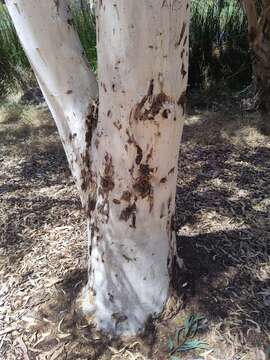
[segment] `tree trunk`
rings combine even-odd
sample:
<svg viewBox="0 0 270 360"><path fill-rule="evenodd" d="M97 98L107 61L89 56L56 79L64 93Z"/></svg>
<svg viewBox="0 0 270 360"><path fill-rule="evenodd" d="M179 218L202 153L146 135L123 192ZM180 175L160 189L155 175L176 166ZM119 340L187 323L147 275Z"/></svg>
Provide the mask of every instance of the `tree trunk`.
<svg viewBox="0 0 270 360"><path fill-rule="evenodd" d="M140 2L132 0L98 1L96 8L98 18L97 29L99 83L99 119L93 139L95 157L93 163L93 176L97 190L96 202L90 212L89 250L90 254L89 287L93 292L93 302L98 326L107 331L119 333L135 333L143 328L148 316L161 313L167 299L169 283L169 272L176 256L173 224L179 144L182 130L187 73L188 44L187 1L163 1L151 0Z"/></svg>
<svg viewBox="0 0 270 360"><path fill-rule="evenodd" d="M182 131L188 68L188 51L189 7L188 0L146 0L142 1L126 0L99 0L96 5L99 88L99 101L98 120L92 106L86 122L78 121L77 137L71 136L68 147L74 154L76 167L80 169L80 176L75 176L88 217L89 249L89 280L84 292L82 303L84 310L94 313L98 328L107 332L129 335L142 331L149 317L156 316L162 311L169 294L170 278L173 266L180 263L176 251L174 224L175 199L179 145ZM43 3L45 14L54 2L54 21L64 1L57 1L28 0L17 0L16 4L23 4L22 14L26 8L30 15L39 16L39 20L18 34L27 51L29 32L33 31L39 38L38 25L42 14L37 15L31 10L35 3ZM59 117L57 111L65 111L67 107L71 114L76 102L55 104L45 91L59 129L67 116ZM80 111L80 120L85 118L91 95L86 96L75 88L76 98ZM52 85L44 75L45 67L35 67L38 78L47 81L42 90L51 89ZM81 77L73 80L80 89L94 82L89 74L87 79ZM12 0L9 0L9 8L16 26L20 17ZM71 71L69 61L62 63L61 73L67 80ZM59 46L54 44L48 52L54 58ZM46 35L46 43L55 41L55 33ZM28 55L33 64L33 57L40 59L39 55L28 51ZM95 197L90 197L90 191L95 188ZM50 60L50 73L55 71ZM28 22L32 21L34 16L28 16ZM84 144L82 150L77 138ZM38 41L34 48L41 48ZM30 1L32 6L26 6Z"/></svg>
<svg viewBox="0 0 270 360"><path fill-rule="evenodd" d="M268 0L262 1L261 8L261 14L258 16L255 0L242 0L244 9L248 19L248 26L250 47L252 51L253 59L253 74L254 72L258 101L258 107L260 110L264 120L270 120L270 48L270 4Z"/></svg>

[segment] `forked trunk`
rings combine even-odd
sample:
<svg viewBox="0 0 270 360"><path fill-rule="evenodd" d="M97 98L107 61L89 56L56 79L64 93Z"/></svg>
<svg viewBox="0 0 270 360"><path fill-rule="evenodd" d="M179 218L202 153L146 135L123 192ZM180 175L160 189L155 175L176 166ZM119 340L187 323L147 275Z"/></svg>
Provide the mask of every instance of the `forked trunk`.
<svg viewBox="0 0 270 360"><path fill-rule="evenodd" d="M130 335L142 331L148 318L160 314L168 297L172 266L179 262L176 251L174 220L178 154L183 124L188 66L188 51L189 5L187 0L100 0L96 3L99 92L99 105L98 118L93 105L85 122L81 124L79 137L84 145L83 152L75 155L84 181L77 184L88 216L89 238L89 282L84 290L83 309L94 313L98 328L111 333ZM43 0L16 0L17 4L24 4L24 10L31 12L26 3L44 3ZM9 6L15 25L17 21L13 1L9 0ZM81 146L74 137L68 142L74 147ZM45 7L52 6L64 2L49 0ZM89 96L82 96L81 100L87 108ZM45 80L43 68L35 72ZM73 102L60 105L72 110ZM28 44L19 32L20 37L27 51ZM53 101L49 103L56 119ZM49 40L53 42L55 38L51 33ZM95 188L95 197L90 195ZM52 85L47 81L46 89ZM37 33L36 25L31 28ZM28 52L28 56L32 59L32 54Z"/></svg>

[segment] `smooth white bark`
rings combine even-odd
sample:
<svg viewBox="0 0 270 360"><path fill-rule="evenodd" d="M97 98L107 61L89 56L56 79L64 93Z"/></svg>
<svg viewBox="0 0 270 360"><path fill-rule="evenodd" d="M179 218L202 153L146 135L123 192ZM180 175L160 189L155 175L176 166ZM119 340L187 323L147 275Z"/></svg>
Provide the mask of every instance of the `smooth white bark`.
<svg viewBox="0 0 270 360"><path fill-rule="evenodd" d="M98 18L97 25L99 83L99 119L93 141L97 145L93 160L93 171L97 189L96 203L90 214L89 241L90 262L88 291L84 291L84 307L95 313L97 325L100 329L110 332L129 335L142 331L149 316L155 316L161 312L168 297L171 266L177 261L173 223L179 146L183 124L184 103L188 68L188 2L184 0L149 0L145 1L123 0L105 0L97 2L96 9Z"/></svg>
<svg viewBox="0 0 270 360"><path fill-rule="evenodd" d="M89 281L83 295L83 307L94 314L98 328L110 332L129 335L142 331L149 317L158 315L162 310L168 297L171 270L178 261L173 223L174 219L178 153L182 130L188 67L188 48L189 10L188 0L100 0L96 3L99 82L99 121L90 105L97 94L96 83L84 59L78 38L71 25L68 10L63 0L8 0L7 5L22 43L30 60L57 124L71 168L88 215L89 241ZM96 195L94 199L90 197L90 188L95 189Z"/></svg>
<svg viewBox="0 0 270 360"><path fill-rule="evenodd" d="M7 0L6 4L21 42L23 46L37 78L42 91L52 113L59 131L71 169L82 198L84 198L86 176L85 161L85 155L88 147L84 137L87 131L87 123L86 118L89 112L89 107L98 94L97 82L84 56L78 36L73 27L70 12L65 0Z"/></svg>

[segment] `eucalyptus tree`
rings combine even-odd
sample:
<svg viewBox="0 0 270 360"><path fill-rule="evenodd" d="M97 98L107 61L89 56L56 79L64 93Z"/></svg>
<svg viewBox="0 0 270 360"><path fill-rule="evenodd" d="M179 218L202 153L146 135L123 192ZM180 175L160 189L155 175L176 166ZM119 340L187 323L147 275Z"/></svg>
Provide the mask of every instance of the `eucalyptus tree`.
<svg viewBox="0 0 270 360"><path fill-rule="evenodd" d="M161 313L170 293L170 280L174 267L182 265L176 251L174 220L178 155L184 117L188 64L189 0L98 0L96 6L98 69L98 82L89 68L83 50L73 26L69 8L64 0L6 0L7 6L19 36L56 123L87 219L89 248L89 279L83 295L82 305L85 311L93 312L98 328L106 332L130 335L142 331L149 316L156 316Z"/></svg>

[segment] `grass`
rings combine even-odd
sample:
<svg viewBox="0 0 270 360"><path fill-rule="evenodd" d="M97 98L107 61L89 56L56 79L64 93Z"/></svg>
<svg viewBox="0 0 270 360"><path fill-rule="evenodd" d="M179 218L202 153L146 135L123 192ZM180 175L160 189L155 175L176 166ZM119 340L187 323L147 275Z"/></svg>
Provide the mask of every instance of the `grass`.
<svg viewBox="0 0 270 360"><path fill-rule="evenodd" d="M14 27L12 23L5 7L1 2L0 4L0 97L2 97L13 91L15 89L22 88L26 87L26 84L31 82L30 79L31 77L30 66L23 50L20 44Z"/></svg>
<svg viewBox="0 0 270 360"><path fill-rule="evenodd" d="M189 84L191 88L197 87L207 89L218 83L225 84L233 89L239 89L250 82L252 73L251 62L248 48L247 25L245 17L237 0L192 0L190 36L190 55ZM20 45L15 31L4 5L0 3L0 97L13 90L14 88L31 86L33 82L33 75L25 55ZM77 30L90 65L96 72L97 64L95 24L95 17L91 14L87 0L82 0L75 6L73 2L71 7L74 25Z"/></svg>
<svg viewBox="0 0 270 360"><path fill-rule="evenodd" d="M87 58L90 65L93 70L96 71L97 65L96 43L95 24L95 18L90 10L89 5L85 0L80 3L80 6L71 6L73 17L73 21L78 33Z"/></svg>
<svg viewBox="0 0 270 360"><path fill-rule="evenodd" d="M224 0L220 1L210 0L206 1L198 0L193 0L190 30L190 57L189 78L190 86L194 87L209 88L215 84L221 82L234 89L247 85L251 80L252 72L247 33L247 22L240 5L237 0Z"/></svg>
<svg viewBox="0 0 270 360"><path fill-rule="evenodd" d="M1 2L0 4L0 98L20 89L24 90L25 89L33 86L37 86L29 63L20 43L14 27L6 8ZM91 67L95 72L96 68L96 48L95 21L94 17L90 12L89 6L86 0L83 0L80 6L71 5L71 9L73 17L73 21L74 25L77 30L87 58Z"/></svg>

